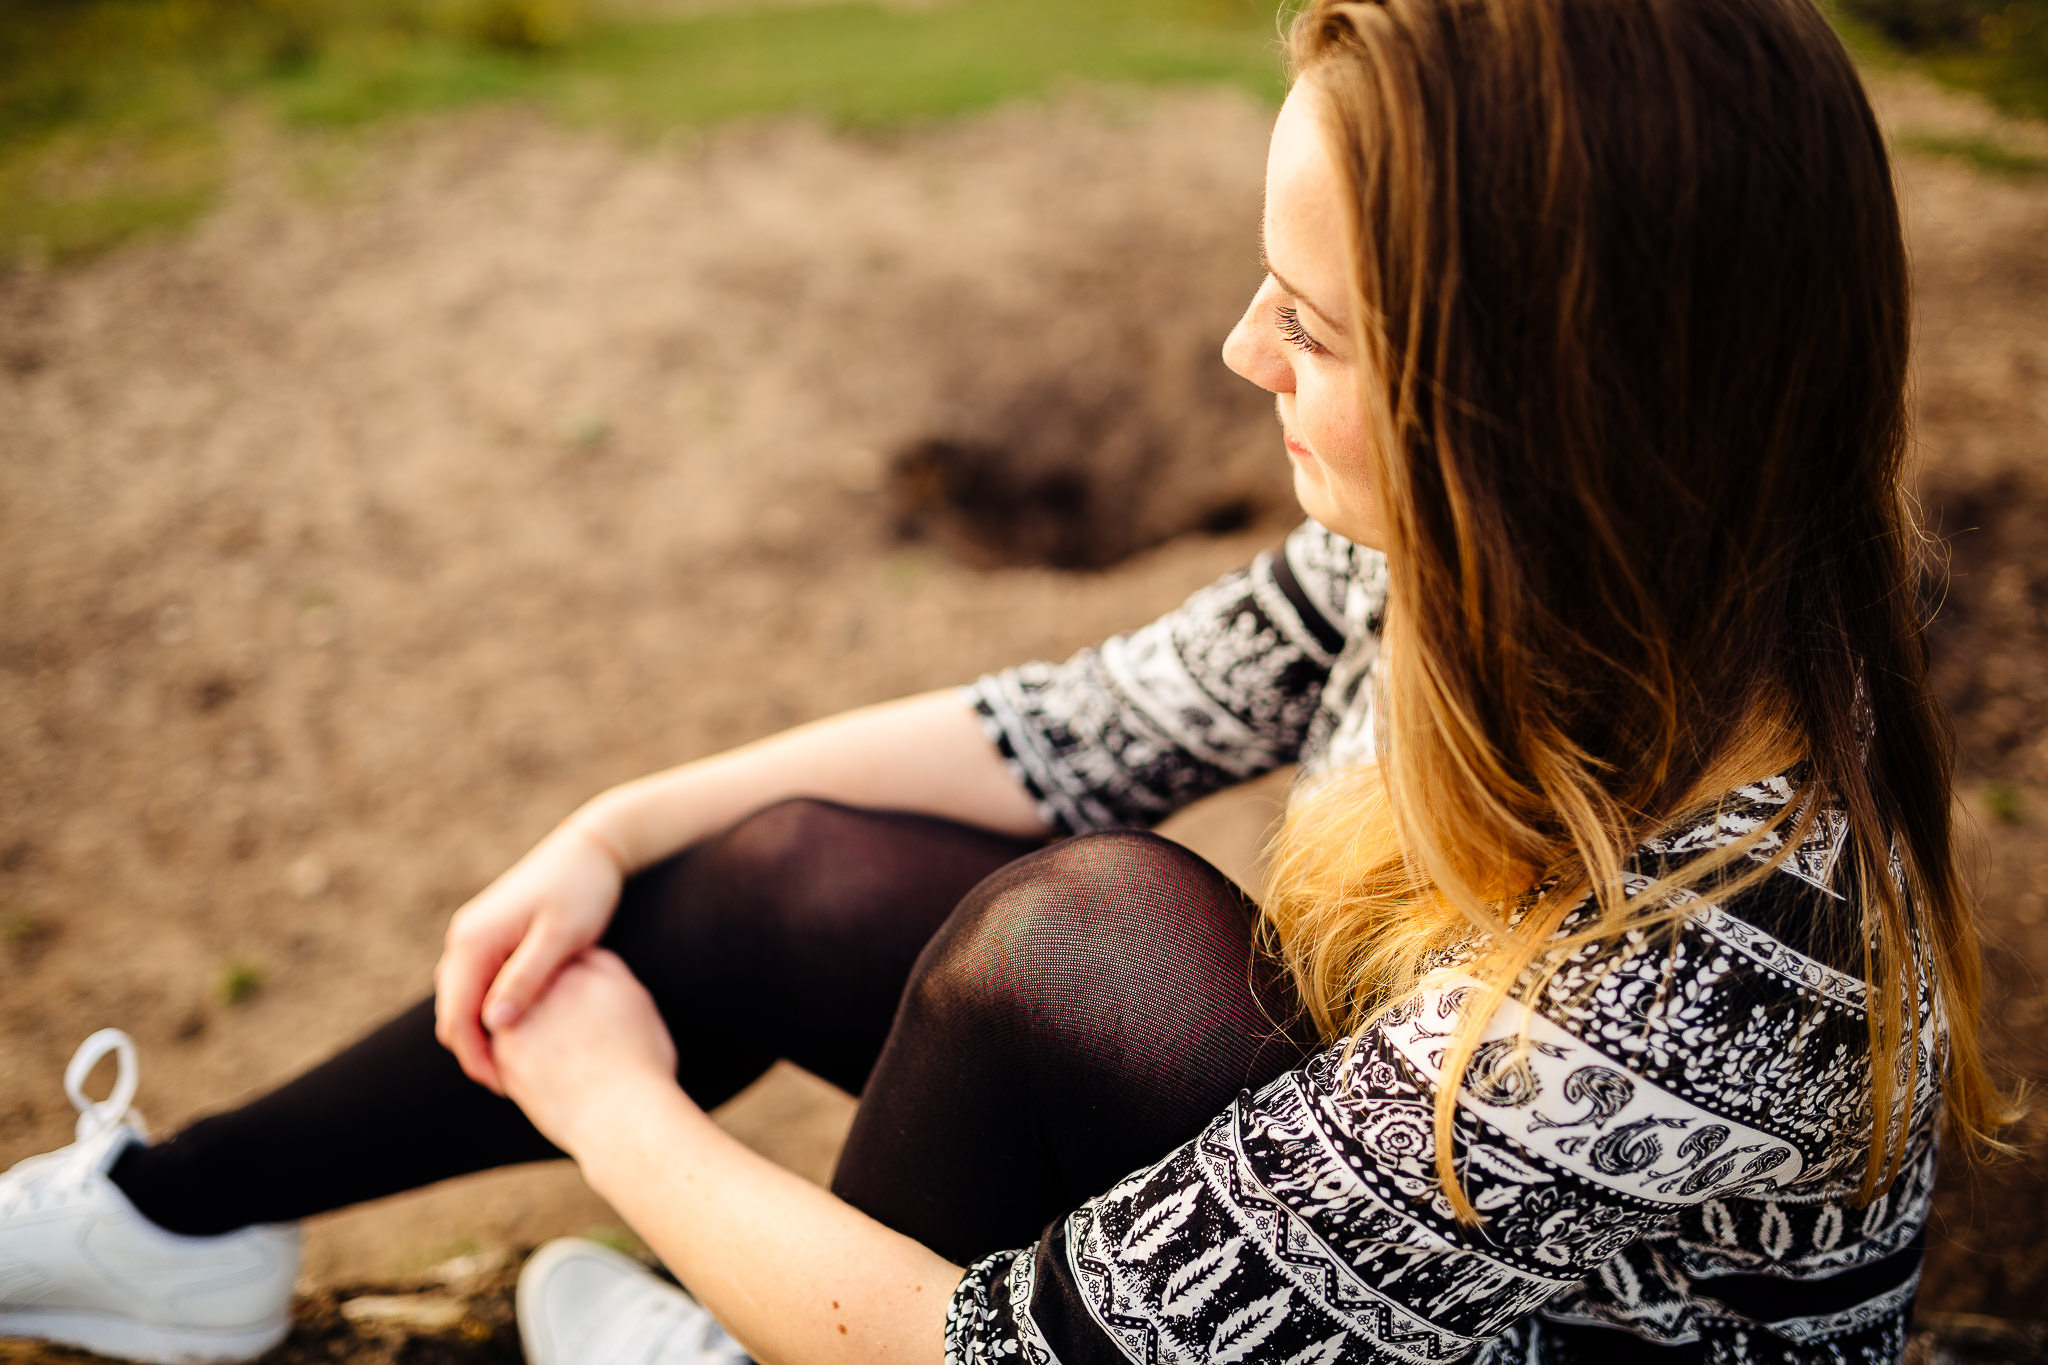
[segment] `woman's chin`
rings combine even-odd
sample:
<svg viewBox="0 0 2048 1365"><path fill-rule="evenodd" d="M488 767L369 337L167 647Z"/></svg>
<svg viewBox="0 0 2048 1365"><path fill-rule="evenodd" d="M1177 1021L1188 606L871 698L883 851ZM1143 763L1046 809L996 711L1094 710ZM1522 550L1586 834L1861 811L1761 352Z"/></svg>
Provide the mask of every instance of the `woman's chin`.
<svg viewBox="0 0 2048 1365"><path fill-rule="evenodd" d="M1314 480L1300 464L1295 468L1294 489L1297 500L1306 515L1337 535L1364 547L1377 550L1382 549L1378 518L1375 512L1361 515L1339 503L1319 480Z"/></svg>

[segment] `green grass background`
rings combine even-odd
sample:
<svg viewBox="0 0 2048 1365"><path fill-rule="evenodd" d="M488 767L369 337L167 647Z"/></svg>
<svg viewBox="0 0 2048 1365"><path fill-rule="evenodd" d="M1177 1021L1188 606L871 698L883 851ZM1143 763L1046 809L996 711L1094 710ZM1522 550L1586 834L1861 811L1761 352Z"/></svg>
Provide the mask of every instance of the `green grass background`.
<svg viewBox="0 0 2048 1365"><path fill-rule="evenodd" d="M305 141L340 138L374 121L489 102L521 102L557 119L644 135L740 117L803 109L846 127L881 127L957 114L1079 83L1228 82L1277 99L1282 85L1275 0L941 0L883 6L870 0L721 8L696 0L206 0L0 0L0 265L70 258L191 220L215 200L224 182L233 128L256 124ZM1842 0L1837 22L1865 61L1916 64L2023 112L2048 113L2048 0ZM1979 138L1924 146L2006 173L2039 173L2040 160Z"/></svg>

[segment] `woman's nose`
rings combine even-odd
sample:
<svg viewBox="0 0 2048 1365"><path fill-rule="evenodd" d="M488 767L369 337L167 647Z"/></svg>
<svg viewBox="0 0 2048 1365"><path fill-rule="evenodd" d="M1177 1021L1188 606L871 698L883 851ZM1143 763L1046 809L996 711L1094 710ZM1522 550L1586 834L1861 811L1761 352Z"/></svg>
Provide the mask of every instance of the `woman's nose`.
<svg viewBox="0 0 2048 1365"><path fill-rule="evenodd" d="M1226 338L1222 350L1222 357L1231 370L1260 387L1274 393L1292 392L1294 386L1292 369L1278 349L1278 338L1261 322L1261 306L1266 290L1262 287Z"/></svg>

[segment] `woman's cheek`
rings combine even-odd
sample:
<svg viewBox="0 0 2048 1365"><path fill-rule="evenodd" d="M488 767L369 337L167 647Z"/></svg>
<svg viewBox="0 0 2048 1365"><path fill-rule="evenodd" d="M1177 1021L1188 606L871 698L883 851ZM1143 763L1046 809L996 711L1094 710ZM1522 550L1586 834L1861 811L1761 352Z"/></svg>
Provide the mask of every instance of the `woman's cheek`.
<svg viewBox="0 0 2048 1365"><path fill-rule="evenodd" d="M1348 383L1341 394L1318 390L1313 422L1304 421L1302 433L1321 466L1321 482L1342 525L1331 523L1331 528L1346 537L1369 545L1376 541L1380 519L1377 497L1369 476L1362 425L1355 412L1356 398Z"/></svg>

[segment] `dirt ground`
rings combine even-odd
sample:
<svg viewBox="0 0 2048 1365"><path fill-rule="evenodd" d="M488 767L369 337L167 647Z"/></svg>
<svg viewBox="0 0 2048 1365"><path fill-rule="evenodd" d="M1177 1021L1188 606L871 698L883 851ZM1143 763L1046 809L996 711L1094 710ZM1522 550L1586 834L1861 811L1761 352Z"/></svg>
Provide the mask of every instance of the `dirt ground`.
<svg viewBox="0 0 2048 1365"><path fill-rule="evenodd" d="M940 128L860 140L777 122L637 148L504 113L444 119L323 146L245 137L231 202L192 234L61 270L0 277L0 1166L68 1139L62 1065L88 1031L117 1023L142 1046L144 1109L169 1128L286 1077L424 992L446 914L584 797L613 782L829 712L1071 648L1153 614L1277 538L1289 521L1283 462L1260 397L1223 371L1214 349L1257 277L1254 234L1266 115L1233 94L1083 95ZM1953 546L1954 575L1938 625L1940 681L1958 719L1992 954L1993 1037L2015 1074L2048 1079L2048 725L2048 183L1910 155L1900 162L1920 289L1918 397L1927 512ZM336 1323L336 1285L422 1283L452 1255L487 1280L501 1250L618 1221L561 1166L498 1173L316 1220L308 1231L308 1322ZM1926 1312L2048 1320L2048 1112L2037 1106L2021 1159L1945 1185L1923 1301ZM825 1173L852 1102L784 1069L726 1110L747 1139L814 1176ZM1921 85L1888 80L1877 91L1895 133L1993 136L2038 151L2048 136ZM1242 867L1272 794L1196 813L1188 837ZM1106 544L1135 554L1099 572L1052 568ZM482 1350L504 1327L473 1317L466 1339Z"/></svg>

